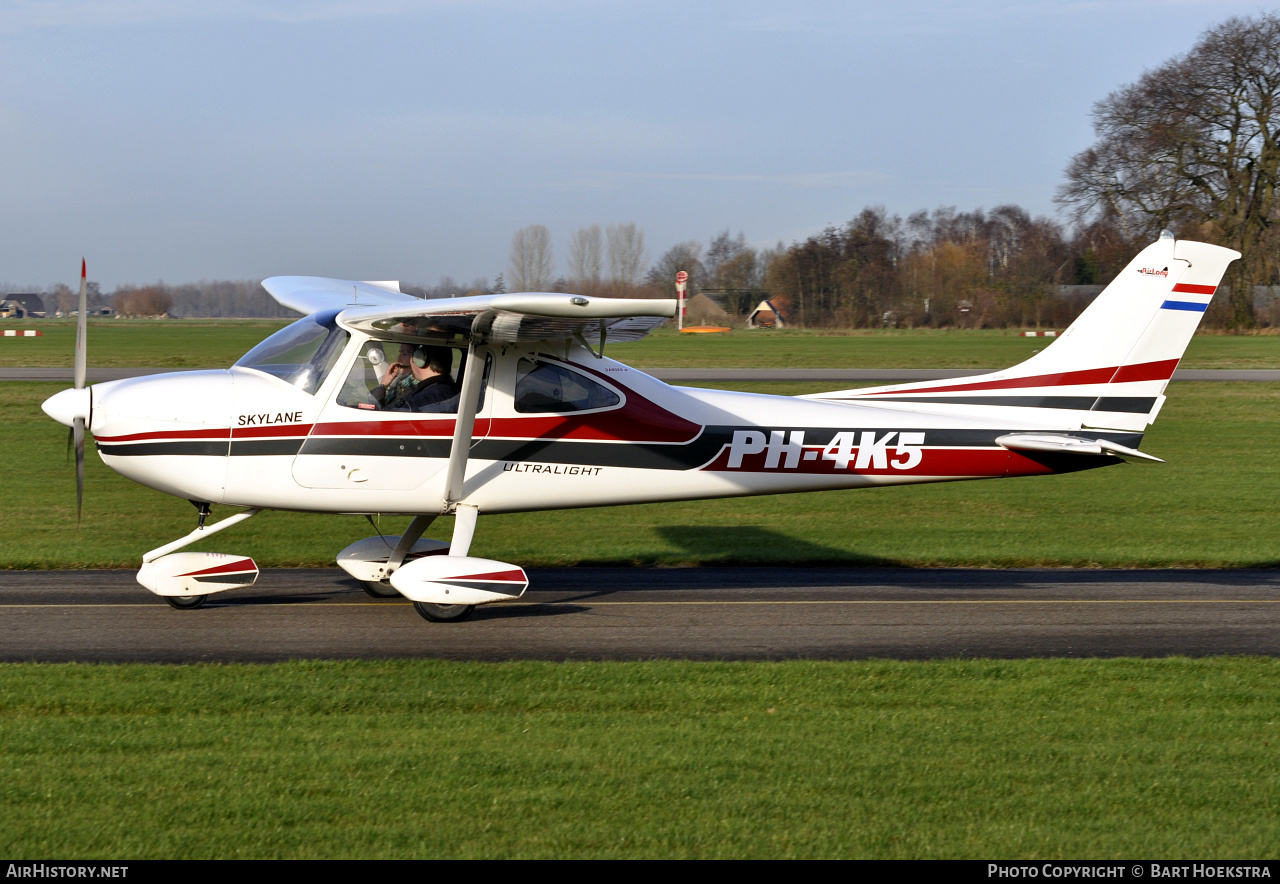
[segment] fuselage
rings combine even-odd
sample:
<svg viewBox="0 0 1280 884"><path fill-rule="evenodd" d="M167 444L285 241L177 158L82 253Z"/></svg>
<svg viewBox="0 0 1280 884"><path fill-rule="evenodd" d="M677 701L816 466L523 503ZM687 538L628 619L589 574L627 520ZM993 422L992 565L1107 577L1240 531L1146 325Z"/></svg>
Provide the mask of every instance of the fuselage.
<svg viewBox="0 0 1280 884"><path fill-rule="evenodd" d="M494 345L476 352L487 364L466 470L462 501L491 513L723 497L1065 472L1118 461L1012 451L995 442L1004 433L1073 430L1036 411L1015 422L915 408L674 387L580 345ZM455 415L384 410L368 396L382 369L382 351L397 345L337 325L330 316L306 364L246 358L230 369L158 375L94 385L89 426L102 458L112 469L144 485L182 498L237 506L338 513L441 513ZM1135 448L1141 433L1111 432L1102 435Z"/></svg>

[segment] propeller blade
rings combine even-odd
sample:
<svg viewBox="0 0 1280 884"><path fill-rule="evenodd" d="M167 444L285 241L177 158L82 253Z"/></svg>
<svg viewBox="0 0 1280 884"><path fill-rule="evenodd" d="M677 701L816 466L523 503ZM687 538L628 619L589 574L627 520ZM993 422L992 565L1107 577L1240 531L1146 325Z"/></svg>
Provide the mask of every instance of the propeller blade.
<svg viewBox="0 0 1280 884"><path fill-rule="evenodd" d="M70 461L73 447L73 441L74 431L73 427L69 426L66 441L66 446L64 463L69 463Z"/></svg>
<svg viewBox="0 0 1280 884"><path fill-rule="evenodd" d="M87 270L85 261L82 257L82 273L79 294L79 307L77 319L74 371L74 383L75 389L82 389L85 385L87 371L86 365L87 305Z"/></svg>
<svg viewBox="0 0 1280 884"><path fill-rule="evenodd" d="M85 418L76 417L74 421L73 428L76 463L77 497L77 522L79 523L81 517L84 483Z"/></svg>

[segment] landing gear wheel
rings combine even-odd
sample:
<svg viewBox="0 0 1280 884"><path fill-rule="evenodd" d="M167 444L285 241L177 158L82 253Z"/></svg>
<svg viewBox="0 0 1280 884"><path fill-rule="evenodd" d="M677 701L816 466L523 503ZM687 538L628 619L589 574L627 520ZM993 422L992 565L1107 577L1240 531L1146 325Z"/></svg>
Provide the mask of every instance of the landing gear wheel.
<svg viewBox="0 0 1280 884"><path fill-rule="evenodd" d="M432 622L457 622L467 619L474 611L476 605L450 605L414 602L414 609L425 619Z"/></svg>
<svg viewBox="0 0 1280 884"><path fill-rule="evenodd" d="M196 595L192 596L165 596L164 599L173 608L182 610L186 610L198 608L203 605L207 598L205 595Z"/></svg>
<svg viewBox="0 0 1280 884"><path fill-rule="evenodd" d="M370 596L377 598L390 598L399 597L401 594L391 586L389 582L373 581L360 581L365 592Z"/></svg>

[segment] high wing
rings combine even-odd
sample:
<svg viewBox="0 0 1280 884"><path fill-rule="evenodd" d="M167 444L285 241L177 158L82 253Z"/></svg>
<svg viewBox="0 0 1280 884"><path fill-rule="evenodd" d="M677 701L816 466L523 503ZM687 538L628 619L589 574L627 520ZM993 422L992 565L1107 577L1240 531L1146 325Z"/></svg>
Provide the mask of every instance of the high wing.
<svg viewBox="0 0 1280 884"><path fill-rule="evenodd" d="M421 299L392 290L398 283L375 283L312 277L272 277L261 284L280 304L307 313L327 309L344 308L338 319L343 325L373 334L394 333L398 327L415 327L419 337L439 337L446 340L467 339L479 331L487 340L502 343L561 340L574 337L617 342L639 340L676 313L675 299L616 299L557 293L510 293L446 299Z"/></svg>
<svg viewBox="0 0 1280 884"><path fill-rule="evenodd" d="M302 276L279 276L263 280L262 285L275 300L284 306L307 315L323 310L351 306L379 306L419 301L417 297L399 292L398 281L358 281Z"/></svg>
<svg viewBox="0 0 1280 884"><path fill-rule="evenodd" d="M562 340L573 337L626 341L638 340L675 314L676 301L669 299L617 299L555 293L510 293L447 299L420 300L411 305L399 304L380 307L351 307L339 314L339 322L349 327L374 334L394 332L397 326L416 326L418 335L465 339L479 332L489 341L504 343Z"/></svg>

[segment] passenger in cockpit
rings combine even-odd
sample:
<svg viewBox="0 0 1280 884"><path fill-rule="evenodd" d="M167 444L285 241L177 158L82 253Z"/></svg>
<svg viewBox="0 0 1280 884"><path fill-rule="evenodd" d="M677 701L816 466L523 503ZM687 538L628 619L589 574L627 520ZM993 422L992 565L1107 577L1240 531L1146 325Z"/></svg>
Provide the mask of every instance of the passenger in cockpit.
<svg viewBox="0 0 1280 884"><path fill-rule="evenodd" d="M401 343L397 360L388 365L379 382L379 386L370 391L381 407L411 392L416 383L410 367L415 345L408 343Z"/></svg>
<svg viewBox="0 0 1280 884"><path fill-rule="evenodd" d="M399 359L389 367L371 393L382 410L428 413L456 413L459 391L451 376L453 350L446 347L401 344Z"/></svg>

